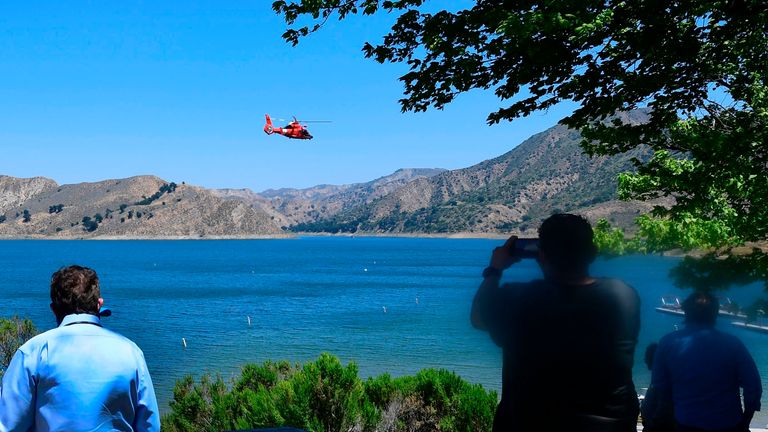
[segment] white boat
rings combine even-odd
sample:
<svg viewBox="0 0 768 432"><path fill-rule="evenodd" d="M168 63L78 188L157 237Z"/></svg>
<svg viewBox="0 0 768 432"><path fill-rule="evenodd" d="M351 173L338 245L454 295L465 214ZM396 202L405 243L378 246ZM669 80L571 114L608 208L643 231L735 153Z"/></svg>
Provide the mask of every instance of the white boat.
<svg viewBox="0 0 768 432"><path fill-rule="evenodd" d="M765 315L766 315L764 310L760 309L757 312L755 321L740 321L732 322L732 325L744 329L768 334L768 325L766 324Z"/></svg>
<svg viewBox="0 0 768 432"><path fill-rule="evenodd" d="M734 321L736 322L732 322L732 325L744 329L768 334L768 325L761 325L753 323L744 322L738 321Z"/></svg>
<svg viewBox="0 0 768 432"><path fill-rule="evenodd" d="M655 308L656 311L664 313L682 316L684 315L679 297L670 295L661 297L661 306Z"/></svg>
<svg viewBox="0 0 768 432"><path fill-rule="evenodd" d="M731 299L727 297L718 297L719 305L719 316L735 319L743 320L747 318L747 315L740 311L737 305L731 301ZM659 312L681 316L684 316L684 312L682 309L682 304L678 296L668 295L661 298L661 306L654 308Z"/></svg>
<svg viewBox="0 0 768 432"><path fill-rule="evenodd" d="M719 315L735 319L746 319L747 315L740 311L739 307L734 303L733 303L729 297L718 297L719 303Z"/></svg>

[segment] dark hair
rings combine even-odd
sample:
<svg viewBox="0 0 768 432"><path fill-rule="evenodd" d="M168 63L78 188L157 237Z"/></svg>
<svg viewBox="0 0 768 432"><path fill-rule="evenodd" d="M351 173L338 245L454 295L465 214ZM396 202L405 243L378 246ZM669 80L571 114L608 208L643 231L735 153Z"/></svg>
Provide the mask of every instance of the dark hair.
<svg viewBox="0 0 768 432"><path fill-rule="evenodd" d="M575 274L586 273L589 266L596 258L597 250L593 242L593 231L591 225L584 217L572 214L555 214L544 220L539 230L540 249L552 266L559 272L567 274Z"/></svg>
<svg viewBox="0 0 768 432"><path fill-rule="evenodd" d="M714 325L719 313L719 302L715 296L707 292L701 291L696 291L689 296L682 304L682 308L685 313L686 322L709 325Z"/></svg>
<svg viewBox="0 0 768 432"><path fill-rule="evenodd" d="M98 300L100 296L99 280L95 271L89 268L74 265L62 268L53 274L51 279L50 294L52 306L57 317L62 318L67 315L78 313L98 314L99 308Z"/></svg>

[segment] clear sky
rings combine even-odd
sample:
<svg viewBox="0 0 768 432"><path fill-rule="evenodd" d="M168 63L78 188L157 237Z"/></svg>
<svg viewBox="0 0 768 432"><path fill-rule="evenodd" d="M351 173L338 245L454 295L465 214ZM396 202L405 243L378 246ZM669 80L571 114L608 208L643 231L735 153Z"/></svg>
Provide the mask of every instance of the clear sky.
<svg viewBox="0 0 768 432"><path fill-rule="evenodd" d="M486 115L503 104L490 92L479 91L464 95L443 111L401 114L397 101L403 94L398 78L406 69L401 65L382 65L364 58L360 49L365 41L378 42L394 18L386 15L334 22L293 48L280 38L286 24L270 10L271 0L231 1L8 1L0 2L0 173L20 177L47 176L63 184L147 174L204 186L263 189L366 181L405 167L462 168L506 152L531 135L553 125L570 111L568 105L498 126L486 126ZM310 125L315 140L301 141L263 134L264 113L280 118L330 120L334 123Z"/></svg>

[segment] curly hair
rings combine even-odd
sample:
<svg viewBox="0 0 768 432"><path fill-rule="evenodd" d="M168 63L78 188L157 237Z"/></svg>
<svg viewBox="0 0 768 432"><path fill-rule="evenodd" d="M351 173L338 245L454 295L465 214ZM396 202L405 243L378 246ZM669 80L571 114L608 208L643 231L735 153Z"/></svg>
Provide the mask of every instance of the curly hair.
<svg viewBox="0 0 768 432"><path fill-rule="evenodd" d="M74 265L60 269L51 276L50 294L52 305L56 314L61 317L71 314L87 313L96 315L99 311L100 290L98 277L95 271L86 267Z"/></svg>

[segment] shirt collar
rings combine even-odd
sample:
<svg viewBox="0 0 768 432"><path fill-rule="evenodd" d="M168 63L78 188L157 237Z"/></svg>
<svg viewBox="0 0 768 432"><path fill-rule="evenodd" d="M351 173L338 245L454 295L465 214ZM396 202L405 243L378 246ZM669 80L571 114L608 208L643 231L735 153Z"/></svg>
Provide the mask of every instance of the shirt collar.
<svg viewBox="0 0 768 432"><path fill-rule="evenodd" d="M60 327L75 323L88 323L100 325L100 317L90 314L71 314L64 317L64 318L59 326Z"/></svg>

